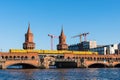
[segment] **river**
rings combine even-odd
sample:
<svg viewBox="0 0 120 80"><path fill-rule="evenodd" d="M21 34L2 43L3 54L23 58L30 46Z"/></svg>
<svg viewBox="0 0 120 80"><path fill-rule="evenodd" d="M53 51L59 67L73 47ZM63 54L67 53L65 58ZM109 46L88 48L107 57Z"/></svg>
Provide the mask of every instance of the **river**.
<svg viewBox="0 0 120 80"><path fill-rule="evenodd" d="M81 69L77 68L75 69L12 69L0 70L0 80L120 80L120 68L89 68L85 69L87 68L83 68Z"/></svg>

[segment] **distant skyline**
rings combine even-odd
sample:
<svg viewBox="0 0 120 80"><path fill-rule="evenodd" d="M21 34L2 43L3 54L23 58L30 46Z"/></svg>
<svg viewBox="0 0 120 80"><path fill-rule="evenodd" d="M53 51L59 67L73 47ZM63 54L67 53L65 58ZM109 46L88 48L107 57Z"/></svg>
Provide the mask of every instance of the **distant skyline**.
<svg viewBox="0 0 120 80"><path fill-rule="evenodd" d="M0 0L0 50L5 51L10 51L8 50L12 48L15 49L22 49L24 41L25 41L25 33L27 32L28 26L29 21L31 30L34 35L34 41L36 44L36 49L51 49L50 46L50 38L47 34L52 34L58 36L59 36L61 31L62 25L63 25L64 32L67 38L66 42L67 42L68 45L73 44L79 43L79 38L71 38L72 36L77 35L84 32L88 32L91 33L87 36L87 40L91 40L96 41L98 45L102 45L118 43L120 42L120 0ZM56 37L54 40L54 49L56 49L56 45L58 44L58 40Z"/></svg>

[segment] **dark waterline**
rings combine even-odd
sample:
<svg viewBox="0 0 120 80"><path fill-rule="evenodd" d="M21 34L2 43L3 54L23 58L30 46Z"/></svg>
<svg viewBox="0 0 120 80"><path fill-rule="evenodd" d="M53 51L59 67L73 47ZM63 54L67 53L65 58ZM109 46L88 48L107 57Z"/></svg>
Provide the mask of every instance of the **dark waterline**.
<svg viewBox="0 0 120 80"><path fill-rule="evenodd" d="M78 69L12 69L0 70L0 80L120 80L120 68L91 68L85 69L87 68L80 69L76 68Z"/></svg>

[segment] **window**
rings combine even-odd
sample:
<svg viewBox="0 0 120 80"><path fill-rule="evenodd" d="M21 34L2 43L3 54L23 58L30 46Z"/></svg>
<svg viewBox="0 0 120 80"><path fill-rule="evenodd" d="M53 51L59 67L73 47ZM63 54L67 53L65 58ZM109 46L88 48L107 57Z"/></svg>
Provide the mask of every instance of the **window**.
<svg viewBox="0 0 120 80"><path fill-rule="evenodd" d="M2 56L2 59L4 59L4 56Z"/></svg>
<svg viewBox="0 0 120 80"><path fill-rule="evenodd" d="M12 57L15 59L16 57L17 56Z"/></svg>
<svg viewBox="0 0 120 80"><path fill-rule="evenodd" d="M8 56L5 56L5 59L8 59Z"/></svg>
<svg viewBox="0 0 120 80"><path fill-rule="evenodd" d="M12 59L12 56L9 56L9 59Z"/></svg>
<svg viewBox="0 0 120 80"><path fill-rule="evenodd" d="M34 55L33 57L32 55L31 59L35 59Z"/></svg>
<svg viewBox="0 0 120 80"><path fill-rule="evenodd" d="M25 57L26 61L28 58L26 55Z"/></svg>
<svg viewBox="0 0 120 80"><path fill-rule="evenodd" d="M21 56L21 60L22 59L25 57Z"/></svg>

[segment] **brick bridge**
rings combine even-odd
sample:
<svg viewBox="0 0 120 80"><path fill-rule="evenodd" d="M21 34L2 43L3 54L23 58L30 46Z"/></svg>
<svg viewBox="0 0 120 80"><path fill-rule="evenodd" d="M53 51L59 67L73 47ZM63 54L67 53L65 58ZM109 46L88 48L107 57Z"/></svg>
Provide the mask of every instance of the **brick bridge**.
<svg viewBox="0 0 120 80"><path fill-rule="evenodd" d="M103 68L107 67L105 68L109 67L113 68L111 67L120 67L120 55L80 55L68 54L64 54L64 58L59 58L59 59L57 58L56 60L56 58L52 56L51 58L50 55L47 59L47 56L45 62L50 62L46 64L46 68L49 68L49 65L54 65L58 68L71 68L69 67L80 68L82 67L87 68Z"/></svg>
<svg viewBox="0 0 120 80"><path fill-rule="evenodd" d="M41 65L40 64L39 58L37 53L0 53L0 68L5 69L9 67L9 66L16 65L22 65L22 68L37 68Z"/></svg>
<svg viewBox="0 0 120 80"><path fill-rule="evenodd" d="M9 67L9 66L16 65L22 65L24 69L25 68L38 68L42 67L46 68L50 68L50 66L56 66L58 68L82 68L80 67L89 68L97 68L104 67L102 68L107 67L120 67L120 55L86 55L72 54L68 53L70 54L57 55L51 54L49 56L45 56L45 57L41 59L39 56L43 54L33 53L0 53L0 68L5 69ZM43 55L48 55L46 54L45 54Z"/></svg>

